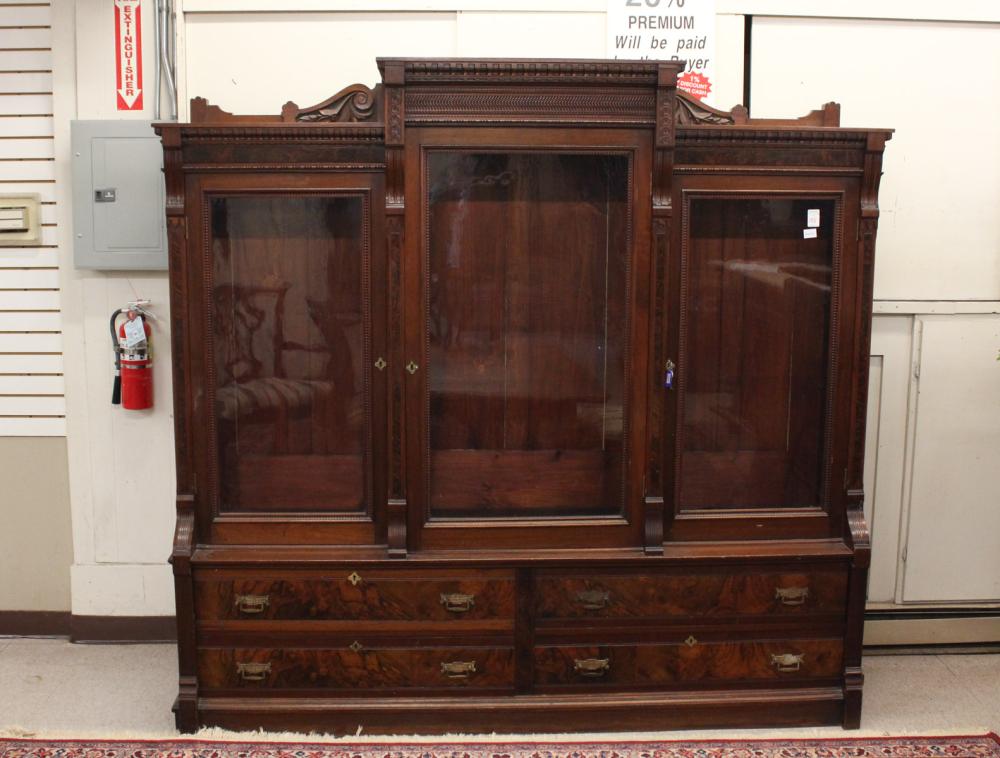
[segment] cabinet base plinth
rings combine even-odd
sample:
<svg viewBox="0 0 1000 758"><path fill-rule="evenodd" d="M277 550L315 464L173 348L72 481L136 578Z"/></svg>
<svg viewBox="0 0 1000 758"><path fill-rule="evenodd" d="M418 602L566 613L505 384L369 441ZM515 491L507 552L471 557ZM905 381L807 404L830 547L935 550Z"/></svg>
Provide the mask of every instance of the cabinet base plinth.
<svg viewBox="0 0 1000 758"><path fill-rule="evenodd" d="M340 735L360 734L551 733L555 724L560 731L578 732L687 729L691 728L832 725L844 723L843 691L839 687L772 690L733 690L702 692L623 694L615 693L566 696L518 696L502 698L388 698L384 699L244 698L199 698L197 726L217 726L231 729L318 732ZM179 724L181 731L194 731L185 725Z"/></svg>

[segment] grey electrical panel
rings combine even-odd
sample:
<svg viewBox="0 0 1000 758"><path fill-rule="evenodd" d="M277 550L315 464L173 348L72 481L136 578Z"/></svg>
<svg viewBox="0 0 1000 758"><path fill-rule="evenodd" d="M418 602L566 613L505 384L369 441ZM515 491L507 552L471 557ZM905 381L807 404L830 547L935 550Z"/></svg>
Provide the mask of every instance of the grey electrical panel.
<svg viewBox="0 0 1000 758"><path fill-rule="evenodd" d="M165 196L160 138L152 131L151 121L72 121L71 128L73 188L74 262L78 268L113 270L164 270L168 268L165 220Z"/></svg>

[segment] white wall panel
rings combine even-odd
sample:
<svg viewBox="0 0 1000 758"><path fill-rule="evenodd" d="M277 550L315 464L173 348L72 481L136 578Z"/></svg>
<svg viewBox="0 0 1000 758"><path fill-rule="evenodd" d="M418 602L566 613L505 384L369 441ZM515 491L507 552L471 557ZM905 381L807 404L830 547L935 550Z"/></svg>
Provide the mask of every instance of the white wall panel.
<svg viewBox="0 0 1000 758"><path fill-rule="evenodd" d="M63 356L55 354L11 355L0 354L0 374L53 374L62 373L64 369Z"/></svg>
<svg viewBox="0 0 1000 758"><path fill-rule="evenodd" d="M874 296L878 299L931 300L1000 299L1000 144L995 127L1000 117L1000 47L1000 24L985 24L755 17L753 23L751 108L754 116L800 116L829 99L842 103L842 123L847 126L894 127L898 130L886 148Z"/></svg>
<svg viewBox="0 0 1000 758"><path fill-rule="evenodd" d="M23 26L19 25L0 29L0 48L25 50L34 49L47 49L50 45L50 31L47 26L43 28L36 28L27 25ZM8 9L8 18L20 14L9 13L12 9Z"/></svg>
<svg viewBox="0 0 1000 758"><path fill-rule="evenodd" d="M61 353L61 334L43 333L28 334L20 333L8 333L0 332L0 353L19 353L23 354L46 353Z"/></svg>
<svg viewBox="0 0 1000 758"><path fill-rule="evenodd" d="M64 380L60 377L34 375L63 372L58 260L57 251L57 229L52 223L55 208L46 206L45 222L38 245L0 248L0 436L52 436L65 434ZM47 203L54 200L56 170L54 158L53 117L41 115L53 113L51 63L51 8L46 4L22 4L0 7L0 118L0 166L0 193L37 192Z"/></svg>
<svg viewBox="0 0 1000 758"><path fill-rule="evenodd" d="M0 436L22 437L45 436L66 436L66 426L65 419L53 417L47 418L6 418L0 417Z"/></svg>
<svg viewBox="0 0 1000 758"><path fill-rule="evenodd" d="M892 603L895 599L900 547L900 522L902 510L902 486L906 448L907 415L911 370L912 316L876 316L873 321L871 346L872 368L870 377L864 489L866 497L865 510L872 537L872 556L868 593L868 603Z"/></svg>
<svg viewBox="0 0 1000 758"><path fill-rule="evenodd" d="M0 375L0 395L62 395L65 390L64 378L60 375Z"/></svg>
<svg viewBox="0 0 1000 758"><path fill-rule="evenodd" d="M189 97L201 96L229 112L278 114L288 99L304 107L321 101L355 81L372 87L379 79L375 56L454 56L456 48L455 15L450 13L260 13L256 14L200 14L189 16L185 24L186 88Z"/></svg>
<svg viewBox="0 0 1000 758"><path fill-rule="evenodd" d="M36 3L21 3L6 7L0 4L0 26L48 26L51 22L51 8L48 4Z"/></svg>
<svg viewBox="0 0 1000 758"><path fill-rule="evenodd" d="M54 155L53 140L49 137L41 138L9 138L4 140L0 147L2 151L0 158L5 159L52 159ZM0 76L0 83L4 78Z"/></svg>
<svg viewBox="0 0 1000 758"><path fill-rule="evenodd" d="M65 416L65 401L63 397L51 396L28 396L16 397L0 395L0 417L35 416Z"/></svg>
<svg viewBox="0 0 1000 758"><path fill-rule="evenodd" d="M24 311L18 312L0 311L0 332L14 332L18 331L29 332L57 332L61 330L61 313L54 311Z"/></svg>
<svg viewBox="0 0 1000 758"><path fill-rule="evenodd" d="M0 50L0 70L9 71L46 71L51 70L51 52L47 50Z"/></svg>
<svg viewBox="0 0 1000 758"><path fill-rule="evenodd" d="M0 137L51 136L53 132L52 118L44 116L2 116L0 120Z"/></svg>
<svg viewBox="0 0 1000 758"><path fill-rule="evenodd" d="M0 290L0 311L33 310L58 310L60 306L60 293L56 290Z"/></svg>
<svg viewBox="0 0 1000 758"><path fill-rule="evenodd" d="M165 562L155 566L135 565L74 565L71 570L72 602L72 614L77 615L114 616L161 615L173 615L173 577L169 566Z"/></svg>
<svg viewBox="0 0 1000 758"><path fill-rule="evenodd" d="M959 316L928 316L919 318L919 390L916 400L906 559L902 599L907 602L964 601L1000 601L1000 486L996 475L1000 468L1000 361L996 360L1000 346L1000 315L963 315Z"/></svg>
<svg viewBox="0 0 1000 758"><path fill-rule="evenodd" d="M606 13L555 13L515 11L471 12L459 12L457 19L457 55L472 57L605 57L606 45Z"/></svg>
<svg viewBox="0 0 1000 758"><path fill-rule="evenodd" d="M84 280L88 311L84 323L87 382L86 395L89 419L90 464L93 480L93 537L96 561L118 563L161 563L169 555L175 516L175 472L173 443L172 384L167 278L160 274L133 274L89 277ZM109 313L137 296L150 299L157 319L152 321L154 408L143 411L128 411L110 404L114 365L108 330Z"/></svg>
<svg viewBox="0 0 1000 758"><path fill-rule="evenodd" d="M49 160L0 160L0 181L26 181L53 180L55 175L53 161Z"/></svg>
<svg viewBox="0 0 1000 758"><path fill-rule="evenodd" d="M50 72L31 72L5 71L0 73L0 93L50 93L52 89L52 77Z"/></svg>
<svg viewBox="0 0 1000 758"><path fill-rule="evenodd" d="M1 247L0 252L0 268L50 267L55 267L59 264L57 250L53 247L15 248Z"/></svg>
<svg viewBox="0 0 1000 758"><path fill-rule="evenodd" d="M6 269L0 272L0 287L7 289L57 289L59 285L58 271L54 269Z"/></svg>

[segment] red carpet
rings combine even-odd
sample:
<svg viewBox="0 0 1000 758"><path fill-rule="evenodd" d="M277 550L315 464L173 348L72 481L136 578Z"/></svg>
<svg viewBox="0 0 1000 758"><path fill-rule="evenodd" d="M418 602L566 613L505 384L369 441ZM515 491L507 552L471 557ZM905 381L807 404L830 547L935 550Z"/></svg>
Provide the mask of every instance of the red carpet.
<svg viewBox="0 0 1000 758"><path fill-rule="evenodd" d="M126 740L88 740L0 739L0 758L923 758L1000 758L1000 737L992 734L973 736L909 737L850 737L831 739L748 740L684 740L657 742L462 742L416 743L409 742L347 743L230 742L182 739L163 741Z"/></svg>

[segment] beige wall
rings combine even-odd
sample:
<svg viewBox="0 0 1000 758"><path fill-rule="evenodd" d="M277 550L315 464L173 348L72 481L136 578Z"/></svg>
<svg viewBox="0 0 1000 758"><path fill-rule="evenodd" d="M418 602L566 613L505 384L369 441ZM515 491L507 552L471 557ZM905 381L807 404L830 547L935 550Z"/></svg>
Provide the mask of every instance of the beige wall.
<svg viewBox="0 0 1000 758"><path fill-rule="evenodd" d="M3 517L0 532L0 610L39 611L68 611L70 607L70 568L73 558L70 522L70 506L66 439L57 437L0 437L0 482L4 483L0 495L0 513Z"/></svg>

